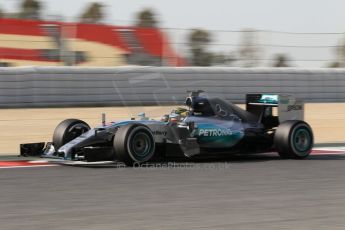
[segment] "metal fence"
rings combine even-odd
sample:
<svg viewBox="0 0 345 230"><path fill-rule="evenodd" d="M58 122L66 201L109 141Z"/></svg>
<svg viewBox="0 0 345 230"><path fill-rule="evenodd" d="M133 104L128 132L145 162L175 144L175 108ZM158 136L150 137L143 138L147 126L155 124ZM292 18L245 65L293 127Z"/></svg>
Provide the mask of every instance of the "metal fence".
<svg viewBox="0 0 345 230"><path fill-rule="evenodd" d="M279 56L284 56L286 65L297 68L318 68L331 67L335 64L345 67L345 33L321 33L323 32L307 33L247 29L245 30L208 30L211 42L204 48L214 54L222 55L225 60L216 60L212 65L239 67L271 67L276 66ZM189 29L167 28L162 30L169 35L170 43L179 53L183 53L187 57L191 57L190 48L188 41L188 37L193 31Z"/></svg>

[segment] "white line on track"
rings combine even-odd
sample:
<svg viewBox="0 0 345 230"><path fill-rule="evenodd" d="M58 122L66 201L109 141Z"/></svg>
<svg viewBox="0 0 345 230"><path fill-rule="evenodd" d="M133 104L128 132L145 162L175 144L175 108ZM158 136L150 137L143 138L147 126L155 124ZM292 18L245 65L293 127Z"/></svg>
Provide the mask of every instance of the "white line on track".
<svg viewBox="0 0 345 230"><path fill-rule="evenodd" d="M19 166L1 166L0 169L4 169L15 168L27 168L42 167L46 167L61 166L59 165L55 165L51 164L53 165L35 165Z"/></svg>
<svg viewBox="0 0 345 230"><path fill-rule="evenodd" d="M321 147L319 148L315 148L312 150L316 150L329 151L345 151L345 147Z"/></svg>

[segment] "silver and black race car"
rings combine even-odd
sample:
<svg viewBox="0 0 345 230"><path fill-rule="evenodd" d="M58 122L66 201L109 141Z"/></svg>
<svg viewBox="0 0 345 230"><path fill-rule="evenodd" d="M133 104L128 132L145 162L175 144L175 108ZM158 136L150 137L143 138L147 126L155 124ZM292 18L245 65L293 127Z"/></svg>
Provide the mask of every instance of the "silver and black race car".
<svg viewBox="0 0 345 230"><path fill-rule="evenodd" d="M22 156L40 155L41 157L59 159L71 161L85 161L89 162L102 161L120 161L129 166L146 162L152 160L155 155L166 157L179 155L187 157L204 154L232 154L243 153L247 154L268 152L274 150L278 152L281 157L286 158L302 159L309 155L313 146L313 135L311 127L303 121L304 113L304 105L302 101L287 95L259 94L252 94L246 95L246 110L219 98L210 98L202 95L202 91L191 91L185 102L186 108L179 108L164 116L159 120L148 119L144 114L140 114L140 119L133 119L106 123L103 115L102 124L92 129L86 122L76 119L68 119L61 122L55 129L52 142L48 143L39 143L21 144L20 148Z"/></svg>

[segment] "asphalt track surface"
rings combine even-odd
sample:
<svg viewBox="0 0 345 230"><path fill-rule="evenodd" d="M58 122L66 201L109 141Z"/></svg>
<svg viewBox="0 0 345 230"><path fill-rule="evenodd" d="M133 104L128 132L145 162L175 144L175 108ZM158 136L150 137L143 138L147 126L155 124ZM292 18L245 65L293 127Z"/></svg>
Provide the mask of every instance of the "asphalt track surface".
<svg viewBox="0 0 345 230"><path fill-rule="evenodd" d="M218 160L214 159L204 159L188 161L175 160L176 163L160 162L141 168L124 168L118 165L112 165L101 167L86 167L64 166L21 168L0 168L0 230L75 229L93 229L97 230L112 229L247 229L345 229L345 151L331 152L320 151L305 160L282 160L275 155L271 155L231 157Z"/></svg>

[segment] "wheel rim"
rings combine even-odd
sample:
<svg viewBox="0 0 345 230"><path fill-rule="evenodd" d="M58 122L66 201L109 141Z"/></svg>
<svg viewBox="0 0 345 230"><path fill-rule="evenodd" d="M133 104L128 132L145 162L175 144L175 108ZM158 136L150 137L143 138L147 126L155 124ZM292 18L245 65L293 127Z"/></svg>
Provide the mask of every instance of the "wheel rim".
<svg viewBox="0 0 345 230"><path fill-rule="evenodd" d="M303 128L296 130L296 131L294 135L293 142L295 148L298 152L303 154L304 153L309 151L310 150L311 142L311 138L310 134L308 130L304 128Z"/></svg>
<svg viewBox="0 0 345 230"><path fill-rule="evenodd" d="M151 141L151 137L150 139L149 135L144 132L139 132L135 134L130 142L130 147L131 151L135 157L136 158L139 160L143 159L151 153L152 146Z"/></svg>

